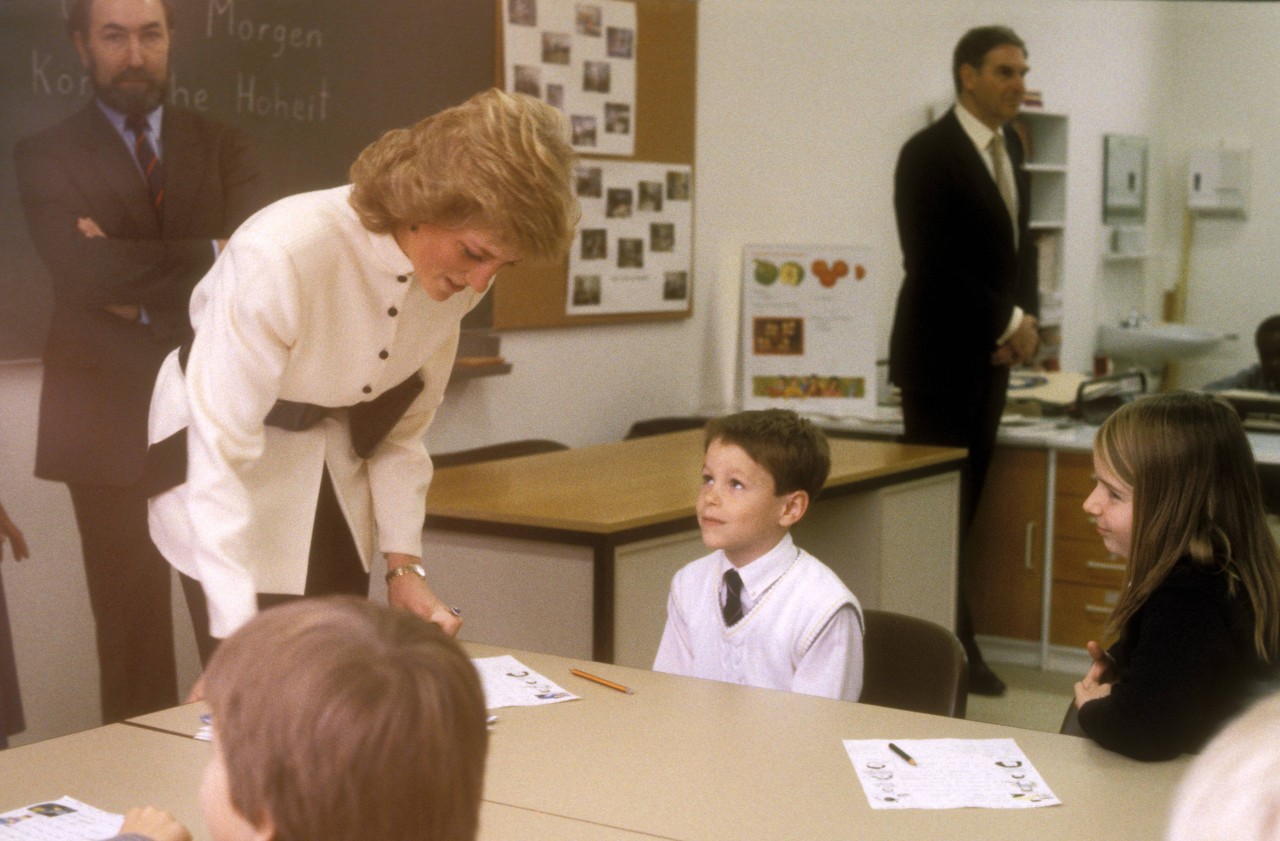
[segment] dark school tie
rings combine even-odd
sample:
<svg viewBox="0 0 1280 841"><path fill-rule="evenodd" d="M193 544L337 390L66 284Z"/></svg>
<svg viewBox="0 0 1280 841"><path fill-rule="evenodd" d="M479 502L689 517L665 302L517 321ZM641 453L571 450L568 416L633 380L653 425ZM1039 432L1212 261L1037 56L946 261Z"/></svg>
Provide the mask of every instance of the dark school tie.
<svg viewBox="0 0 1280 841"><path fill-rule="evenodd" d="M726 626L731 627L741 620L743 616L741 601L741 592L744 585L737 569L730 569L724 573L723 579L727 590L726 601L722 608L723 615Z"/></svg>
<svg viewBox="0 0 1280 841"><path fill-rule="evenodd" d="M162 209L164 196L164 171L150 138L150 125L143 115L131 114L126 117L126 127L132 131L135 137L134 148L135 155L141 168L148 187L153 206L158 214Z"/></svg>

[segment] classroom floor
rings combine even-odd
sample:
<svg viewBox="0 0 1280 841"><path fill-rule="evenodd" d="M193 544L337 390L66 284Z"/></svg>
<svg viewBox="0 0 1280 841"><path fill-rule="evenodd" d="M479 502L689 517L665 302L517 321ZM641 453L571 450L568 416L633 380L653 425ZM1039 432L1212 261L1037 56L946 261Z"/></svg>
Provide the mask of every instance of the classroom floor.
<svg viewBox="0 0 1280 841"><path fill-rule="evenodd" d="M1043 670L1036 667L1013 665L1005 663L991 663L992 667L1007 685L1005 695L998 697L988 697L970 694L967 703L967 719L1054 733L1058 732L1064 715L1073 695L1073 685L1080 676L1059 672Z"/></svg>

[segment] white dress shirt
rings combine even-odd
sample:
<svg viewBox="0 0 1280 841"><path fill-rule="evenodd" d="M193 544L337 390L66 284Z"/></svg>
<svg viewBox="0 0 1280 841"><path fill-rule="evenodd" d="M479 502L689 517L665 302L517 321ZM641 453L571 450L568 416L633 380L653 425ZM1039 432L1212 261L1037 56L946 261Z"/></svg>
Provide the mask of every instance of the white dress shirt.
<svg viewBox="0 0 1280 841"><path fill-rule="evenodd" d="M1006 143L1002 129L993 131L976 117L961 103L957 102L954 110L962 128L974 144L980 157L985 164L995 183L999 184L995 171L996 164L990 152L990 144L994 136L1000 144ZM1004 344L1014 333L1020 325L1025 314L1024 310L1015 303L1011 318L1005 332L997 340L998 345ZM1010 184L1016 184L1016 180L1008 154L1001 156L1001 162ZM1016 186L1012 194L1011 221L1016 230L1018 213L1018 199Z"/></svg>

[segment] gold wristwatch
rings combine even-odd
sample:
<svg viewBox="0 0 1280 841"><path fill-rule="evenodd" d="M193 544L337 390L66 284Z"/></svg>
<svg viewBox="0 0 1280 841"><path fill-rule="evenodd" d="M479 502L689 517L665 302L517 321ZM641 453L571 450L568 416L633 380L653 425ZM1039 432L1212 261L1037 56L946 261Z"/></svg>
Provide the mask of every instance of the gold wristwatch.
<svg viewBox="0 0 1280 841"><path fill-rule="evenodd" d="M416 562L392 568L385 575L385 581L389 583L393 579L403 575L412 573L417 575L425 581L427 575L425 569L421 563Z"/></svg>

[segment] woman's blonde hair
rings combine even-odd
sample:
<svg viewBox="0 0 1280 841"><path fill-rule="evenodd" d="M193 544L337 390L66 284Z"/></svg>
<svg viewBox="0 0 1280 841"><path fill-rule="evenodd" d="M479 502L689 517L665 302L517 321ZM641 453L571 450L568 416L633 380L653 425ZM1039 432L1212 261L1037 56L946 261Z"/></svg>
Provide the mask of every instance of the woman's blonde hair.
<svg viewBox="0 0 1280 841"><path fill-rule="evenodd" d="M473 841L477 830L488 738L484 695L476 672L463 650L434 625L415 615L347 595L295 601L264 611L219 646L205 675L205 695L227 771L232 805L247 820L260 828L268 818L274 825L276 841Z"/></svg>
<svg viewBox="0 0 1280 841"><path fill-rule="evenodd" d="M580 212L571 187L576 156L568 142L565 119L557 109L530 97L491 89L406 128L390 130L361 153L349 171L353 189L350 201L366 229L380 233L419 222L442 227L476 226L494 231L502 241L515 247L522 256L552 258L562 255L570 243Z"/></svg>
<svg viewBox="0 0 1280 841"><path fill-rule="evenodd" d="M1280 556L1266 522L1254 457L1238 416L1229 403L1207 394L1176 392L1145 397L1121 407L1102 424L1093 447L1100 460L1133 491L1133 509L1126 585L1108 623L1107 633L1115 637L1184 556L1203 568L1226 576L1230 594L1243 589L1254 615L1254 647L1262 660L1274 662L1280 652Z"/></svg>

